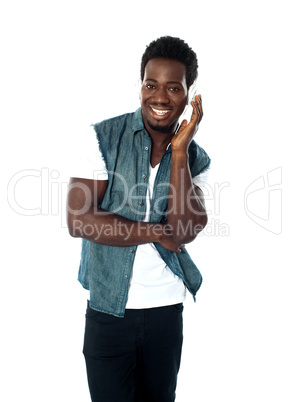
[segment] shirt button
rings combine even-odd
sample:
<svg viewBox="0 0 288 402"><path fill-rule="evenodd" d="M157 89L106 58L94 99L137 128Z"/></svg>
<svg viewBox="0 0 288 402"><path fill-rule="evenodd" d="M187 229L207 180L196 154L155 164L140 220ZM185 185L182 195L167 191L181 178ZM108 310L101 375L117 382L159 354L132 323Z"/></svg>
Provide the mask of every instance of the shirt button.
<svg viewBox="0 0 288 402"><path fill-rule="evenodd" d="M146 145L145 150L147 151L149 149Z"/></svg>
<svg viewBox="0 0 288 402"><path fill-rule="evenodd" d="M135 252L134 248L132 251L131 249L131 253L135 253Z"/></svg>
<svg viewBox="0 0 288 402"><path fill-rule="evenodd" d="M128 279L128 276L126 275L123 277L126 279Z"/></svg>
<svg viewBox="0 0 288 402"><path fill-rule="evenodd" d="M145 178L148 176L145 174L143 174L142 177Z"/></svg>
<svg viewBox="0 0 288 402"><path fill-rule="evenodd" d="M144 206L144 203L142 202L141 201L140 206Z"/></svg>

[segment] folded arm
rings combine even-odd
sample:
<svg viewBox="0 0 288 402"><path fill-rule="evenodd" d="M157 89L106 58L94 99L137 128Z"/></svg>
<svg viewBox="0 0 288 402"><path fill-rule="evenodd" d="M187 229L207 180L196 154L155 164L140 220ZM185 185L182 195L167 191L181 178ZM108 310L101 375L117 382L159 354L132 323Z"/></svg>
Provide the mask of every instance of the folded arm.
<svg viewBox="0 0 288 402"><path fill-rule="evenodd" d="M116 246L131 246L154 242L158 242L164 247L177 253L181 251L181 245L172 238L170 226L161 224L145 222L132 221L113 213L104 210L99 207L107 189L108 180L92 180L77 178L71 178L69 184L67 202L67 222L70 235L74 237L80 237L93 242L105 245Z"/></svg>

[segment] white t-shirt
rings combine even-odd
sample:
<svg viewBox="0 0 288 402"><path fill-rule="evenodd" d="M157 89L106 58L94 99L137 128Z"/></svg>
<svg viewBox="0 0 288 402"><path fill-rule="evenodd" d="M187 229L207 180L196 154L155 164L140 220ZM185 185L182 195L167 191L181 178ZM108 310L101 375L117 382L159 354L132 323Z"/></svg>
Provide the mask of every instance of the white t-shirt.
<svg viewBox="0 0 288 402"><path fill-rule="evenodd" d="M152 242L137 246L130 283L126 308L131 309L150 308L176 304L184 301L186 294L186 288L182 280L172 272L163 260ZM81 165L76 163L75 170L70 172L71 177L75 177L96 180L108 180L108 175L103 157L93 127L91 127L84 135L81 139L81 148L77 155L83 155ZM149 178L146 197L146 214L144 221L149 221L149 213L155 179L159 166L159 164L153 168L150 164L149 173ZM205 172L193 178L193 183L199 187L204 187L207 181L208 171Z"/></svg>

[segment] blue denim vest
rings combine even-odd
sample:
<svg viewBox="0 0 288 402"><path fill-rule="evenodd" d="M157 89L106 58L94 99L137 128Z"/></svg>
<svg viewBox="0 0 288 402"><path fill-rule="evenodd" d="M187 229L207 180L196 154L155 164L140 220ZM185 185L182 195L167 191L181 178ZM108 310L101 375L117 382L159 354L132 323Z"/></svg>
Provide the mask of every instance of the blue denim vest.
<svg viewBox="0 0 288 402"><path fill-rule="evenodd" d="M135 113L131 113L110 119L94 125L109 175L108 186L101 204L101 209L109 211L133 221L143 221L145 214L146 193L149 175L151 139L144 127L142 118L141 107ZM83 287L90 290L90 308L120 317L124 316L134 259L137 246L118 247L102 245L83 239L80 265L78 279ZM162 258L173 273L181 278L194 299L202 281L201 275L185 248L179 255L164 248L158 243L154 243ZM168 148L162 158L156 177L150 211L150 222L164 222L167 207L171 161L171 148ZM211 160L203 149L193 140L189 149L189 161L192 177L196 176L208 168Z"/></svg>

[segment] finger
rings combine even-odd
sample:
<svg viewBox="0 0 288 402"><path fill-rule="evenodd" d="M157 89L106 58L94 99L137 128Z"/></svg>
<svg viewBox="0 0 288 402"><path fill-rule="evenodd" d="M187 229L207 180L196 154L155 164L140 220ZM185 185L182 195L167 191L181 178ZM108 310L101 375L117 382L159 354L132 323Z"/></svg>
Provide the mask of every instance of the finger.
<svg viewBox="0 0 288 402"><path fill-rule="evenodd" d="M202 97L200 93L197 97L198 101L198 105L200 112L200 118L199 122L200 122L203 116L203 110L202 101Z"/></svg>
<svg viewBox="0 0 288 402"><path fill-rule="evenodd" d="M178 248L178 253L181 253L182 251L185 247L185 245L180 245Z"/></svg>
<svg viewBox="0 0 288 402"><path fill-rule="evenodd" d="M193 110L190 122L196 121L196 124L199 123L201 116L198 104L197 104L196 100L191 102L191 107L192 105Z"/></svg>
<svg viewBox="0 0 288 402"><path fill-rule="evenodd" d="M195 101L192 101L191 104L193 108L193 112L192 115L191 120L196 118L198 123L200 122L203 116L203 112L201 99L200 99L198 95L196 96L195 97Z"/></svg>
<svg viewBox="0 0 288 402"><path fill-rule="evenodd" d="M197 95L196 102L198 107L199 113L199 122L200 122L203 116L202 98L201 95Z"/></svg>
<svg viewBox="0 0 288 402"><path fill-rule="evenodd" d="M180 125L178 131L178 133L182 130L188 125L188 122L185 118Z"/></svg>

